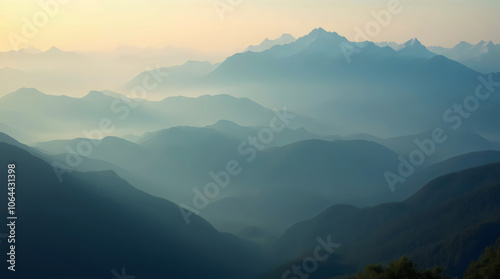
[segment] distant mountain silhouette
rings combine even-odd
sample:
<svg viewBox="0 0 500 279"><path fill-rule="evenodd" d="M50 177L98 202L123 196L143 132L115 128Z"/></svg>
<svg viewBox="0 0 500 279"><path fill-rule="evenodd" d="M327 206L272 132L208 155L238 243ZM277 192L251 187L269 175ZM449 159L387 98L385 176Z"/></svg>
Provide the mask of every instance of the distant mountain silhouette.
<svg viewBox="0 0 500 279"><path fill-rule="evenodd" d="M308 132L305 128L294 129L286 128L280 132L275 134L274 140L267 145L269 147L284 146L296 142L311 139L327 139L329 136L323 136L315 134ZM266 127L249 127L241 126L233 122L226 120L221 120L216 123L207 127L227 135L233 137L237 138L241 140L247 140L249 136L257 134L262 129Z"/></svg>
<svg viewBox="0 0 500 279"><path fill-rule="evenodd" d="M478 78L480 73L444 56L434 54L416 39L411 39L396 50L389 47L380 47L371 42L351 42L337 33L318 28L291 43L275 46L261 52L247 52L234 54L221 63L216 69L185 84L175 90L185 90L185 92L205 92L209 90L240 97L247 97L267 107L285 105L291 110L321 122L330 123L337 128L338 134L366 133L381 137L391 137L406 134L414 134L431 128L438 121L442 121L444 112L455 103L463 102L464 98L474 93L480 82ZM467 130L477 126L475 132L496 134L490 120L497 117L496 109L483 107L476 117L467 122ZM167 96L175 93L168 84L162 84L151 95ZM500 97L492 96L488 103L495 108L500 105ZM500 80L500 73L493 76L492 80ZM138 85L137 81L129 86Z"/></svg>
<svg viewBox="0 0 500 279"><path fill-rule="evenodd" d="M183 64L190 60L205 61L219 61L233 53L225 51L205 51L173 46L169 46L158 48L143 48L124 46L119 47L113 50L70 52L53 46L44 51L31 48L16 51L0 52L0 68L9 68L18 70L20 72L10 72L10 83L0 87L0 97L23 87L32 87L51 94L64 94L75 97L89 91L104 88L117 91L122 88L124 82L142 71L152 68L164 68ZM0 77L7 76L0 71Z"/></svg>
<svg viewBox="0 0 500 279"><path fill-rule="evenodd" d="M155 72L161 72L161 80L157 81L158 85L163 88L167 87L171 90L174 90L181 94L185 89L190 87L185 86L199 80L199 78L208 74L217 68L219 64L212 64L208 62L194 61L188 61L180 66L163 67L149 71L143 72L138 75L127 84L124 87L125 92L129 91L139 84L143 84L143 82L148 76L151 77L151 73L155 74ZM199 94L208 93L207 91L201 90ZM188 94L194 94L190 91L187 91ZM156 81L152 80L151 83Z"/></svg>
<svg viewBox="0 0 500 279"><path fill-rule="evenodd" d="M398 54L404 56L408 57L417 58L429 59L437 55L433 53L420 43L417 38L413 38L402 45L400 49L398 49Z"/></svg>
<svg viewBox="0 0 500 279"><path fill-rule="evenodd" d="M265 127L276 116L274 111L245 98L237 98L227 95L201 96L197 98L181 97L171 97L160 101L130 100L119 94L107 92L93 91L81 98L47 95L35 89L24 88L0 98L0 116L3 124L9 127L15 127L15 131L20 131L23 136L23 140L27 142L43 141L58 138L64 138L91 137L82 133L83 129L89 133L100 128L101 122L106 118L113 129L110 133L109 129L103 136L112 136L128 134L140 134L181 125L196 126L208 126L220 120L228 119L241 125ZM302 127L312 132L325 133L332 132L334 128L330 126L306 117L298 115L294 120L289 123L289 128L296 129ZM277 110L284 110L280 106Z"/></svg>
<svg viewBox="0 0 500 279"><path fill-rule="evenodd" d="M477 44L473 45L466 42L461 42L452 48L434 47L429 47L429 49L437 54L443 55L449 58L457 61L475 70L483 73L500 72L500 45L492 43L492 41L488 42L482 41Z"/></svg>
<svg viewBox="0 0 500 279"><path fill-rule="evenodd" d="M296 40L292 35L288 34L283 34L283 35L276 39L272 40L266 39L258 45L254 46L254 45L247 47L243 52L251 51L252 52L261 52L271 48L277 45L282 45L291 43L295 41Z"/></svg>

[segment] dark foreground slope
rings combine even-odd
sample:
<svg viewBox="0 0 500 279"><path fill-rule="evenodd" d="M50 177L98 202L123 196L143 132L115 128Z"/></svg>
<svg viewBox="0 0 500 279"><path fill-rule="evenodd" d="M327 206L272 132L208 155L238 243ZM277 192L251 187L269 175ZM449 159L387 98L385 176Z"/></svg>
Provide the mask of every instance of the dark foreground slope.
<svg viewBox="0 0 500 279"><path fill-rule="evenodd" d="M341 255L335 261L325 262L310 278L328 278L362 270L367 265L379 262L386 263L407 255L422 268L431 268L439 264L450 276L461 276L471 261L479 256L485 247L493 244L500 234L500 162L449 174L433 180L404 202L384 204L362 209L346 205L334 205L313 219L294 225L280 239L276 248L276 254L296 257L292 262L302 261L301 256L306 254L316 246L316 238L330 236L333 241L343 245L334 253ZM287 264L271 273L273 278L291 265Z"/></svg>
<svg viewBox="0 0 500 279"><path fill-rule="evenodd" d="M168 201L154 197L137 190L110 171L66 174L62 183L58 181L51 166L44 161L15 146L0 143L0 165L4 172L4 182L7 177L7 164L16 163L16 244L16 273L7 271L6 253L7 241L0 243L2 253L0 257L2 278L112 278L114 268L120 275L124 266L127 274L142 278L253 278L262 264L263 257L250 245L230 235L218 233L210 224L196 216L192 216L190 225L186 225L176 205ZM7 187L2 187L0 198L3 202L0 219L7 220ZM4 224L0 233L7 232Z"/></svg>

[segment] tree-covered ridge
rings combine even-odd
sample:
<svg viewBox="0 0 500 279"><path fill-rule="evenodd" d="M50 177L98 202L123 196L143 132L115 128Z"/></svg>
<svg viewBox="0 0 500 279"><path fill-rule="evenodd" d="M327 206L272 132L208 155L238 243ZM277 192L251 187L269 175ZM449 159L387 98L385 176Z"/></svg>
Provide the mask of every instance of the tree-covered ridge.
<svg viewBox="0 0 500 279"><path fill-rule="evenodd" d="M499 238L494 248L487 247L484 252L478 260L471 263L464 275L464 279L497 279L500 275L500 238Z"/></svg>
<svg viewBox="0 0 500 279"><path fill-rule="evenodd" d="M431 271L430 269L424 270L419 270L415 264L410 260L404 256L399 259L395 261L390 263L384 268L381 263L374 265L368 265L362 273L357 273L356 276L350 279L435 279L450 278L447 276L443 277L442 273L442 269L439 267L434 267Z"/></svg>
<svg viewBox="0 0 500 279"><path fill-rule="evenodd" d="M441 267L435 267L431 270L419 270L416 264L415 264L405 256L404 256L399 259L390 263L385 267L380 263L366 266L362 273L357 273L355 277L351 277L350 279L429 279L447 279L451 277L447 276L443 276ZM464 274L464 279L495 279L499 277L500 273L500 237L494 246L485 248L484 252L477 261L472 262Z"/></svg>

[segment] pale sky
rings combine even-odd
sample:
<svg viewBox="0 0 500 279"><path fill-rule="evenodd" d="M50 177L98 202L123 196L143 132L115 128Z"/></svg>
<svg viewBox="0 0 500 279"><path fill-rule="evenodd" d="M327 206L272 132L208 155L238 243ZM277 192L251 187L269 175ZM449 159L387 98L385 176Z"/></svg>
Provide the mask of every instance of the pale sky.
<svg viewBox="0 0 500 279"><path fill-rule="evenodd" d="M0 0L0 52L16 48L10 41L15 37L21 47L33 47L44 50L52 46L74 51L111 50L122 45L156 48L171 45L211 51L241 49L251 44L256 44L266 38L275 38L287 32L297 37L302 36L319 26L353 40L356 27L363 29L374 19L371 13L386 9L390 0L183 0L61 0L54 13L48 14L38 3L57 3L57 0ZM403 12L393 15L388 26L382 26L377 36L371 37L371 41L388 41L403 42L416 36L425 45L452 46L463 40L473 43L483 40L500 43L500 0L400 0ZM232 10L225 12L222 21L214 7L214 3L234 3ZM37 31L29 30L27 39L22 31L35 20Z"/></svg>

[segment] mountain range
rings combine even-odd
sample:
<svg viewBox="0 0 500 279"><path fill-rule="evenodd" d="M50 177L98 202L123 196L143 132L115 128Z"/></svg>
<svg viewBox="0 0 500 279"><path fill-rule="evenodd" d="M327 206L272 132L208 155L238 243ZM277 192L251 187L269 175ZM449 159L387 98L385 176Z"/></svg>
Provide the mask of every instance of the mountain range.
<svg viewBox="0 0 500 279"><path fill-rule="evenodd" d="M238 53L229 57L214 70L184 85L183 91L214 91L235 96L249 98L268 107L285 105L291 110L322 122L332 123L343 135L363 132L382 137L391 137L403 134L415 134L427 129L437 122L442 122L444 112L455 103L462 103L466 97L473 94L480 83L480 79L500 80L500 73L489 77L482 74L442 55L437 55L430 51L416 39L409 40L397 50L387 47L380 47L371 42L359 43L351 42L338 34L319 28L289 44L278 45L261 52L250 52ZM499 100L498 96L492 95L486 105L482 106L476 117L466 124L469 128L476 127L476 132L485 133L495 133L490 127L491 119L495 118ZM180 89L163 82L157 89L151 92L152 96L168 96ZM129 89L140 84L136 82L129 85Z"/></svg>
<svg viewBox="0 0 500 279"><path fill-rule="evenodd" d="M10 72L11 78L7 86L1 86L0 91L0 97L23 87L31 87L53 94L80 97L93 90L106 89L115 91L120 89L124 81L137 74L151 68L170 67L185 63L190 60L209 60L215 63L230 54L226 52L206 52L187 48L168 46L161 48L142 48L126 46L122 46L110 51L67 51L56 47L52 47L44 51L31 48L16 51L0 52L0 69L8 68L19 71L14 75ZM4 73L0 70L0 79Z"/></svg>
<svg viewBox="0 0 500 279"><path fill-rule="evenodd" d="M500 45L495 44L491 41L488 42L482 41L474 45L463 41L452 48L434 47L428 47L431 51L437 54L442 55L459 62L473 69L482 73L500 72Z"/></svg>
<svg viewBox="0 0 500 279"><path fill-rule="evenodd" d="M15 162L19 173L18 184L25 186L16 193L27 202L18 206L17 210L23 221L18 229L25 242L18 249L32 268L22 270L23 275L34 276L33 269L40 277L52 270L55 263L61 266L55 276L67 276L83 268L90 271L78 274L77 278L109 276L110 271L125 266L128 273L135 276L197 278L202 275L223 278L243 277L262 278L259 274L266 273L265 278L275 278L315 248L318 235L343 245L309 277L320 278L342 276L356 272L367 264L379 261L387 262L406 254L422 268L439 265L450 275L460 275L470 261L482 253L483 248L494 243L500 230L498 201L500 185L500 152L486 151L462 155L428 167L413 181L426 184L401 201L362 207L332 202L315 214L310 209L322 199L312 196L321 181L329 181L320 176L340 177L344 169L353 170L350 162L363 173L369 170L383 169L378 152L392 154L387 149L375 143L356 141L319 142L315 140L308 140L268 150L259 155L254 164L249 164L240 178L263 177L271 180L276 193L269 192L273 203L266 205L266 198L237 199L236 203L225 203L223 198L201 215L211 215L218 206L231 213L224 216L239 215L240 220L248 219L249 223L260 214L250 212L261 210L260 217L275 216L274 222L294 216L292 225L277 239L258 226L249 226L237 231L240 236L258 243L260 238L268 239L260 247L225 233L219 233L203 219L194 215L189 218L191 222L188 226L174 203L142 192L111 171L104 170L66 173L62 182L58 181L50 164L57 156L48 155L20 143L5 135L0 135L0 148L3 164ZM174 130L167 133L166 141L153 134L144 136L137 144L111 138L102 141L102 157L114 156L116 162L138 155L135 150L147 149L158 150L168 147L179 148L178 142L184 142L187 150L205 141L194 135L189 136ZM283 172L295 175L280 186L279 180ZM343 195L347 189L338 184L329 189ZM374 179L369 177L360 177L349 171L352 177L345 173L345 179ZM303 198L300 202L289 200L293 207L286 205L293 193ZM96 259L96 253L99 260L82 266L82 258ZM352 191L374 195L365 188ZM158 257L165 261L159 269L156 264ZM323 172L320 166L332 166L338 165ZM370 157L375 161L381 166L369 165ZM183 128L192 133L202 128ZM361 157L356 158L350 150L356 150ZM43 202L56 197L58 203ZM227 145L216 137L212 142ZM240 182L231 187L247 187ZM302 169L312 163L311 171ZM293 188L291 181L297 181L297 188ZM261 188L271 187L255 182ZM311 216L306 218L304 213L309 211ZM180 164L179 157L172 160ZM295 158L302 158L303 165ZM60 244L47 247L48 243ZM144 248L149 252L143 257ZM194 262L197 268L189 268ZM341 159L335 164L335 157ZM66 226L58 226L62 221ZM147 231L147 239L142 238Z"/></svg>
<svg viewBox="0 0 500 279"><path fill-rule="evenodd" d="M300 279L347 278L370 264L386 264L407 255L420 268L440 267L451 277L460 277L473 259L477 259L485 247L500 242L500 135L497 122L500 116L500 78L498 45L483 41L475 45L463 42L452 48L426 47L415 37L402 44L391 42L354 42L336 33L317 28L299 39L287 34L229 55L175 47L151 48L122 47L110 52L70 52L53 47L45 51L30 49L0 53L0 165L16 164L17 253L20 278L231 278L255 279L274 278L296 278L285 272L292 270ZM321 247L330 255L306 275L296 274L296 266L304 266ZM0 191L0 199L8 200L8 191ZM0 218L6 219L9 211L2 211Z"/></svg>
<svg viewBox="0 0 500 279"><path fill-rule="evenodd" d="M196 126L205 126L213 124L220 120L230 119L240 125L249 126L266 127L277 114L274 110L283 112L287 107L266 108L246 98L237 98L227 95L201 96L196 98L182 97L171 97L158 101L149 101L108 92L92 91L82 98L77 98L62 96L47 95L35 89L24 88L0 98L0 117L3 125L9 127L11 135L25 142L33 142L59 138L91 137L93 131L100 129L100 124L103 120L110 122L111 129L106 129L105 133L99 132L103 136L135 134L139 135L144 133L181 125ZM291 129L304 128L312 132L323 134L333 133L334 128L309 118L293 114L297 116L286 126Z"/></svg>
<svg viewBox="0 0 500 279"><path fill-rule="evenodd" d="M400 201L415 193L423 184L443 174L489 163L500 161L499 145L483 145L486 140L476 142L477 135L462 136L458 135L449 142L445 149L440 149L422 166L416 168L415 174L399 185L393 194L383 173L390 171L397 173L401 162L397 153L415 149L411 138L382 140L377 142L362 140L340 140L328 141L303 130L286 130L261 152L247 142L249 136L258 135L259 127L243 127L228 121L220 121L216 124L204 128L190 127L177 127L146 134L133 142L114 137L106 137L87 154L81 156L86 165L97 160L102 168L111 168L141 190L156 196L192 206L195 189L200 189L213 179L207 174L225 169L227 162L235 159L245 171L231 179L230 185L199 214L220 229L236 233L247 228L267 228L267 233L276 235L294 223L313 216L332 204L343 203L359 206L369 206L384 202ZM60 140L36 144L36 148L51 155L66 154L71 150L77 150L78 145L89 140L80 138L72 140ZM59 155L54 160L66 165L65 156ZM288 193L286 199L281 198L284 192Z"/></svg>
<svg viewBox="0 0 500 279"><path fill-rule="evenodd" d="M472 69L485 74L493 72L500 72L500 45L495 44L491 41L487 42L483 40L476 44L473 44L463 41L453 47L449 48L438 46L427 46L428 50L438 55L443 55L450 59L457 61ZM376 45L380 47L384 47L388 46L395 50L399 50L404 47L404 44L400 44L393 42L377 42Z"/></svg>

